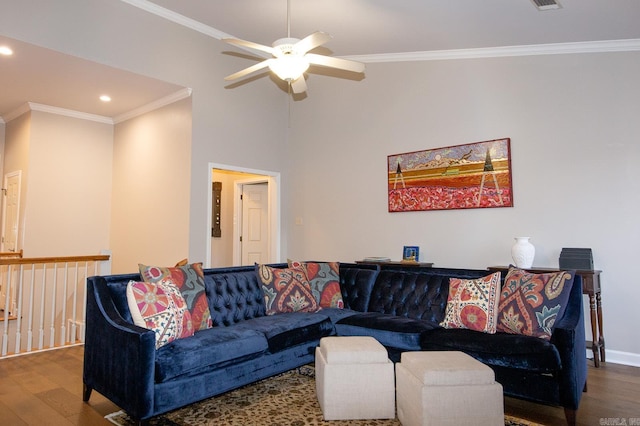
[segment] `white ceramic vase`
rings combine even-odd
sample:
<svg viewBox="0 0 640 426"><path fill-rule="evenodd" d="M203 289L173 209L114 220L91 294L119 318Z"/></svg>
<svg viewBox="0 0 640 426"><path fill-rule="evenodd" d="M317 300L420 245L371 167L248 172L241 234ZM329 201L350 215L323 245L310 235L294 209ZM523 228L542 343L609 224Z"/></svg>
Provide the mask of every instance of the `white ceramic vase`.
<svg viewBox="0 0 640 426"><path fill-rule="evenodd" d="M512 246L511 251L513 260L516 266L523 269L531 268L535 255L535 249L534 245L529 242L530 237L515 237L516 243Z"/></svg>

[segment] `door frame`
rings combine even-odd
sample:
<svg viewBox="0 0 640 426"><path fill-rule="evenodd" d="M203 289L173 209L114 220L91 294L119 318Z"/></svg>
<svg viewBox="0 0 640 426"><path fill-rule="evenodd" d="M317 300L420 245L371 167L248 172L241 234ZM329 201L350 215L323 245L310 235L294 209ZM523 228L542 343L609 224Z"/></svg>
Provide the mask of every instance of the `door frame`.
<svg viewBox="0 0 640 426"><path fill-rule="evenodd" d="M233 248L233 261L234 265L240 265L240 259L238 256L240 246L238 228L241 224L240 220L241 210L238 214L239 200L239 194L237 196L238 186L247 183L267 182L268 186L268 226L270 243L269 246L269 263L275 263L279 262L281 251L281 194L280 196L281 177L279 172L261 170L211 162L208 164L207 183L207 209L206 250L205 267L211 267L211 237L213 202L213 196L212 192L213 188L212 175L214 169L253 174L262 176L245 180L240 180L234 184L234 200L235 198L233 219L234 223Z"/></svg>

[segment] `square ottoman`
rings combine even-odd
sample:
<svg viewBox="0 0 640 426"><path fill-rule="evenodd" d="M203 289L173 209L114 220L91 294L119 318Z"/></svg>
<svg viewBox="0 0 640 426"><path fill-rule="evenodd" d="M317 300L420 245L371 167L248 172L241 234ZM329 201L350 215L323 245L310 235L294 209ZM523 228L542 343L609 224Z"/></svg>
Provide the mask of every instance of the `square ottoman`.
<svg viewBox="0 0 640 426"><path fill-rule="evenodd" d="M401 354L401 361L396 366L396 393L398 417L403 426L432 425L444 426L449 425L487 425L504 426L504 407L502 386L495 381L493 370L465 353L453 351L434 351L432 352L406 352Z"/></svg>
<svg viewBox="0 0 640 426"><path fill-rule="evenodd" d="M316 387L317 395L325 420L376 419L388 419L395 418L395 402L394 367L388 356L386 349L375 338L364 336L350 336L338 337L325 337L320 340L320 346L316 348L315 366L316 370Z"/></svg>

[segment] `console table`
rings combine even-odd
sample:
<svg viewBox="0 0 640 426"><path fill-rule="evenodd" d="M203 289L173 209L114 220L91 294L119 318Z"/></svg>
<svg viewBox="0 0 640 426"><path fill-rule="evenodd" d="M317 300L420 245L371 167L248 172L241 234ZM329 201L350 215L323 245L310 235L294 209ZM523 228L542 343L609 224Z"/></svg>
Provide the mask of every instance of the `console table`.
<svg viewBox="0 0 640 426"><path fill-rule="evenodd" d="M594 359L594 364L597 369L600 365L600 361L605 362L605 342L603 332L603 318L602 314L600 270L576 270L575 274L581 276L582 280L582 293L589 296L591 331L592 331L593 341L587 341L587 348L592 348ZM526 270L533 273L547 273L560 271L560 269L548 268L537 268L533 269ZM495 266L487 268L490 271L500 271L504 273L510 268L504 266Z"/></svg>
<svg viewBox="0 0 640 426"><path fill-rule="evenodd" d="M371 264L383 266L401 266L406 267L404 266L413 267L429 267L427 268L433 267L433 263L424 262L406 261L376 261L358 260L354 262L357 264Z"/></svg>

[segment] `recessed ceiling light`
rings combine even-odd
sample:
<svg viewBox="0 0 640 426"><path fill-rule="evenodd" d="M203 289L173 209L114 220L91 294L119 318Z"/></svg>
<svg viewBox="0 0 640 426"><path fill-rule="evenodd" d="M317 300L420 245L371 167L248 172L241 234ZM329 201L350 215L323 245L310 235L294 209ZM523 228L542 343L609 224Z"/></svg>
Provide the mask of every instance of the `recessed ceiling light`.
<svg viewBox="0 0 640 426"><path fill-rule="evenodd" d="M0 46L0 54L2 55L9 56L13 54L13 50L6 46Z"/></svg>
<svg viewBox="0 0 640 426"><path fill-rule="evenodd" d="M104 102L109 102L111 101L111 97L107 95L101 95L99 99Z"/></svg>

